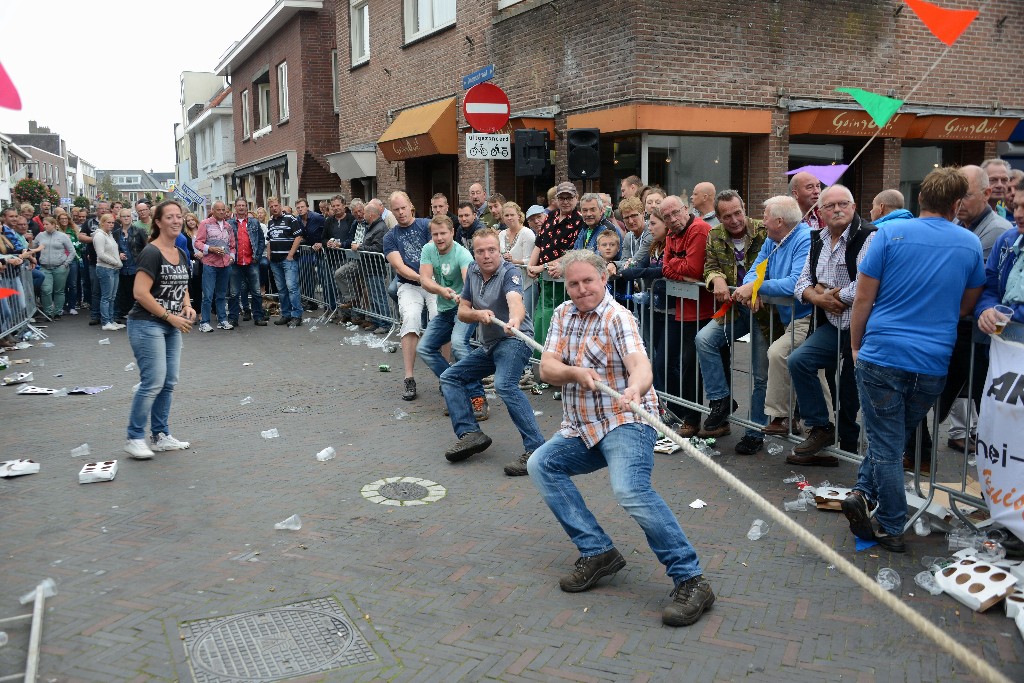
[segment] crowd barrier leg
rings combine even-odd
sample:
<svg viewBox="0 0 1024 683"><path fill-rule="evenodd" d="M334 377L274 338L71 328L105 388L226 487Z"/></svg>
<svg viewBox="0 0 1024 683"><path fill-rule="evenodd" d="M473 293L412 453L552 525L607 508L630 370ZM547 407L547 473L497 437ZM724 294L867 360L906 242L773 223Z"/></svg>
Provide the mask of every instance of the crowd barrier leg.
<svg viewBox="0 0 1024 683"><path fill-rule="evenodd" d="M0 287L18 292L0 301L0 338L21 335L28 331L34 339L46 339L47 335L39 328L33 325L35 315L39 313L36 303L32 270L26 263L18 266L6 265L0 276Z"/></svg>

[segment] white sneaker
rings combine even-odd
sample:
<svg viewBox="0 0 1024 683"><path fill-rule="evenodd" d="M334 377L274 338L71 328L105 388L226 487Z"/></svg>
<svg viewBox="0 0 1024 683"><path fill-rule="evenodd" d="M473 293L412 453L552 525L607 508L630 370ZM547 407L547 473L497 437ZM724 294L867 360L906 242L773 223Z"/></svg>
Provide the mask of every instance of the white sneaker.
<svg viewBox="0 0 1024 683"><path fill-rule="evenodd" d="M68 315L78 315L78 310L74 308L71 308L68 313L70 314Z"/></svg>
<svg viewBox="0 0 1024 683"><path fill-rule="evenodd" d="M110 322L102 325L101 329L105 331L116 331L120 329L117 323Z"/></svg>
<svg viewBox="0 0 1024 683"><path fill-rule="evenodd" d="M157 452L162 451L179 450L188 449L190 446L190 442L184 441L180 441L168 434L158 433L156 438L151 445L152 450Z"/></svg>
<svg viewBox="0 0 1024 683"><path fill-rule="evenodd" d="M125 444L124 451L128 454L130 458L144 460L154 458L154 453L146 443L144 439L128 439Z"/></svg>
<svg viewBox="0 0 1024 683"><path fill-rule="evenodd" d="M225 330L232 330L233 326L230 322L226 321L221 321L217 324L219 328Z"/></svg>
<svg viewBox="0 0 1024 683"><path fill-rule="evenodd" d="M114 323L115 327L115 329L119 330L124 329L126 328L126 324Z"/></svg>
<svg viewBox="0 0 1024 683"><path fill-rule="evenodd" d="M205 333L212 332L214 328L208 323L201 323L199 326L199 331Z"/></svg>

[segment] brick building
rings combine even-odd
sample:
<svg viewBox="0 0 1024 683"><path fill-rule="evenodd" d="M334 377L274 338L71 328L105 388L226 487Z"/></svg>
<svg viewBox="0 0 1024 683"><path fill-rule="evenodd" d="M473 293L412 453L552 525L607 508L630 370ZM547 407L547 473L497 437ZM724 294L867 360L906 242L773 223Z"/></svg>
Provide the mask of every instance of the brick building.
<svg viewBox="0 0 1024 683"><path fill-rule="evenodd" d="M268 196L278 195L286 205L302 196L311 201L333 195L339 190L339 178L330 171L325 155L338 150L338 127L332 74L333 70L336 20L335 0L278 0L267 14L243 37L231 46L215 70L217 74L228 78L232 88L235 161L233 194L245 195L253 205L265 206Z"/></svg>
<svg viewBox="0 0 1024 683"><path fill-rule="evenodd" d="M553 173L539 179L516 178L512 161L492 161L491 189L531 204L536 191L567 177L567 129L600 129L600 178L589 183L618 197L618 179L632 174L684 194L702 179L741 190L752 205L786 188L786 170L807 164L847 163L877 130L864 111L835 87L852 86L909 100L844 176L864 210L878 189L897 186L913 199L920 180L937 164L976 163L993 154L1024 116L1024 95L1007 60L1024 49L1024 18L1015 0L993 0L909 98L911 92L945 48L910 10L896 0L855 3L825 3L815 0L714 0L696 5L657 0L629 4L559 0L457 0L407 0L353 0L338 5L338 145L329 158L345 189L358 195L372 187L380 197L397 188L406 188L422 214L434 191L466 197L469 184L484 177L484 162L466 160L461 77L491 63L495 68L494 81L508 92L513 115L509 127L547 130L554 153ZM977 3L949 0L943 7L975 7Z"/></svg>

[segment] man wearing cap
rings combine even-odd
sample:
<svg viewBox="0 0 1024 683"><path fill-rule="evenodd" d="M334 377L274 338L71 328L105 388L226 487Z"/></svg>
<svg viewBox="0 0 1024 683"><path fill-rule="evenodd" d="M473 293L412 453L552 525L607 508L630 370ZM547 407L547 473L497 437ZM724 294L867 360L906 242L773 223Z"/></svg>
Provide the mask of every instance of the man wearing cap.
<svg viewBox="0 0 1024 683"><path fill-rule="evenodd" d="M586 224L577 208L578 200L578 191L572 182L562 182L556 186L556 210L549 215L537 237L528 268L528 272L531 277L537 277L545 272L549 278L561 279L562 272L559 260L565 252L572 249L577 237ZM536 337L541 343L546 337L548 324L554 308L565 300L564 285L560 282L541 280L540 284L539 299L534 315L534 328Z"/></svg>

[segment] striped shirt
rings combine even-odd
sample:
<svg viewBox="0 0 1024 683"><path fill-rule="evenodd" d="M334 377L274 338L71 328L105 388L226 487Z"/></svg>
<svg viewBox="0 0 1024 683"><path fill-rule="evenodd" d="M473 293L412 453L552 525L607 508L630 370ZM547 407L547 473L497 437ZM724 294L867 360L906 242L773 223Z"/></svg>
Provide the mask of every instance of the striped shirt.
<svg viewBox="0 0 1024 683"><path fill-rule="evenodd" d="M830 229L826 226L819 230L819 236L822 241L822 248L817 261L815 275L818 283L822 284L828 289L839 287L838 298L848 307L839 315L826 311L826 319L839 330L848 330L850 326L853 302L856 295L857 279L851 281L846 263L846 250L850 235L851 226L847 226L833 247ZM809 256L794 289L794 296L798 302L802 302L803 291L813 284L810 269ZM857 257L858 266L866 254L875 235L873 231L866 238Z"/></svg>
<svg viewBox="0 0 1024 683"><path fill-rule="evenodd" d="M623 358L631 353L640 353L646 357L646 351L633 315L606 293L604 299L594 310L581 314L570 299L554 310L543 351L556 354L564 363L595 370L603 383L621 393L628 387L628 375ZM581 438L588 447L593 447L601 441L605 435L617 426L643 421L628 408L622 408L610 397L598 391L587 391L577 384L567 384L562 391L563 419L559 433L566 438ZM649 412L657 414L657 396L652 387L642 398L642 405Z"/></svg>

